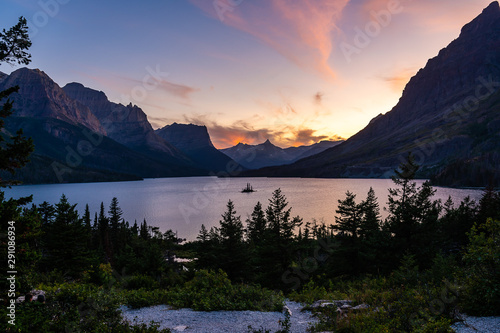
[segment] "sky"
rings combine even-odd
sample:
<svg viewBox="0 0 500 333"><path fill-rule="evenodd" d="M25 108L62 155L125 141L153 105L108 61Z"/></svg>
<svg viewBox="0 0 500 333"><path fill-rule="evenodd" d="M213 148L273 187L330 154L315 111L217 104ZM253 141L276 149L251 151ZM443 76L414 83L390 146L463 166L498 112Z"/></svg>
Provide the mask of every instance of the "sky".
<svg viewBox="0 0 500 333"><path fill-rule="evenodd" d="M8 29L15 24L20 16L26 17L30 28L32 62L28 67L41 69L61 86L71 82L79 82L93 89L104 91L111 101L124 104L132 103L143 109L155 129L175 122L206 125L216 148L226 148L240 143L257 144L268 140L281 147L308 145L323 140L346 139L361 130L378 114L388 112L396 105L408 80L433 57L460 34L461 27L480 14L492 0L146 0L138 1L116 0L2 0L0 6L0 28ZM0 71L10 73L18 68L3 64Z"/></svg>

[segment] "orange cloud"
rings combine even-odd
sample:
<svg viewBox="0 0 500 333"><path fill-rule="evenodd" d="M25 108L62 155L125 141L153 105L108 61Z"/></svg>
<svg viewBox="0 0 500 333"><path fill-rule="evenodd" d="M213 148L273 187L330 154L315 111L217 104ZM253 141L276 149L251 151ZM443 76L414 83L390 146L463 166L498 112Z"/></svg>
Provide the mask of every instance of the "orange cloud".
<svg viewBox="0 0 500 333"><path fill-rule="evenodd" d="M383 76L382 79L390 84L391 88L396 91L399 92L403 91L404 88L411 78L412 77L416 74L416 69L414 68L405 68L407 69L403 69L396 73L392 75L388 76Z"/></svg>
<svg viewBox="0 0 500 333"><path fill-rule="evenodd" d="M239 143L244 143L253 145L262 143L268 139L274 144L284 148L292 146L310 145L323 140L343 140L339 135L317 135L316 130L300 126L296 127L287 125L277 128L255 128L249 123L245 121L238 121L230 125L222 125L215 121L204 115L198 115L193 117L188 116L184 116L184 122L207 126L210 136L215 147L221 149L231 147Z"/></svg>
<svg viewBox="0 0 500 333"><path fill-rule="evenodd" d="M221 20L224 24L245 32L253 36L263 43L271 47L299 67L318 72L325 78L331 79L336 75L328 62L333 49L332 33L338 29L336 24L349 0L324 1L316 0L297 0L293 1L287 0L246 0L237 6L231 5L231 1L223 0L210 1L202 0L189 0L210 16ZM217 10L217 3L221 5Z"/></svg>

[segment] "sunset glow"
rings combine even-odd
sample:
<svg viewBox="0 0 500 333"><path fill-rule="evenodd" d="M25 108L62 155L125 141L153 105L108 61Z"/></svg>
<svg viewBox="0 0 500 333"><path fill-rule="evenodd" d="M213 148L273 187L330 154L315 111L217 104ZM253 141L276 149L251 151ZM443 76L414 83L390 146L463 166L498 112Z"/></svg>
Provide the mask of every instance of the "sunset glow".
<svg viewBox="0 0 500 333"><path fill-rule="evenodd" d="M1 3L0 17L3 27L13 26L20 15L27 17L31 30L33 63L29 67L42 69L61 86L75 81L106 93L110 100L125 104L132 103L142 107L155 129L175 122L206 125L216 148L226 148L239 143L257 144L269 139L278 146L285 147L350 137L367 125L373 117L389 111L397 102L406 83L431 58L460 34L460 28L479 14L492 1L488 0L421 0L417 1L403 0L207 0L171 1L51 1L8 0ZM9 73L17 68L4 66L1 70Z"/></svg>

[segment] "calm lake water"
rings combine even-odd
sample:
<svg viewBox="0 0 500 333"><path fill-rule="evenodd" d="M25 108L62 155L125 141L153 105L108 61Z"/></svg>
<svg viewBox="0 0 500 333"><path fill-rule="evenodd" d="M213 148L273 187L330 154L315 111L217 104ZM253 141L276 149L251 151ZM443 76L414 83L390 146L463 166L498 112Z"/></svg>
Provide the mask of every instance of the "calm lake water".
<svg viewBox="0 0 500 333"><path fill-rule="evenodd" d="M373 187L382 208L387 204L388 188L394 187L393 181L385 179L311 179L289 178L235 178L194 177L190 178L175 178L147 179L143 181L129 182L28 185L18 186L5 190L7 197L17 198L33 194L35 205L46 201L53 204L58 202L62 194L66 195L72 204L78 204L77 208L81 215L85 208L85 204L89 204L92 216L98 211L102 201L107 213L112 197L117 197L123 212L123 217L132 224L137 220L138 224L146 218L148 225L160 227L161 232L170 229L178 232L178 236L190 240L195 239L202 224L209 228L217 225L229 199L233 201L238 215L245 221L252 211L256 203L260 200L265 210L274 190L280 188L288 200L292 215L302 217L305 223L314 219L330 224L334 223L338 200L345 198L345 192L349 190L357 195L357 203L365 199L369 188ZM435 198L445 201L450 195L456 206L466 195L477 201L483 195L481 190L437 188ZM240 193L249 181L257 192L249 193ZM387 214L382 210L382 216Z"/></svg>

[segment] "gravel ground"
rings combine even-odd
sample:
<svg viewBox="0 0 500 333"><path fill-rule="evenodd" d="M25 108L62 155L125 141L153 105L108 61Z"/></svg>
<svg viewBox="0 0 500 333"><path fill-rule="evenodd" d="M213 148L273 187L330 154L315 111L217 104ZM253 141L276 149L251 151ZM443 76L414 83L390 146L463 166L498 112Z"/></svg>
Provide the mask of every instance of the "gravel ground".
<svg viewBox="0 0 500 333"><path fill-rule="evenodd" d="M280 329L278 321L285 318L283 313L275 312L241 311L226 311L204 312L194 311L190 309L185 309L173 310L169 307L165 305L161 305L138 309L129 309L126 307L122 307L123 317L130 322L145 323L149 323L153 321L160 323L161 328L169 328L174 332L182 331L192 333L221 333L225 332L238 333L247 333L249 324L255 329L263 328L268 329L274 332ZM292 313L291 320L291 333L304 333L310 324L316 321L311 316L309 312L301 312L302 307L299 303L287 301L286 304Z"/></svg>
<svg viewBox="0 0 500 333"><path fill-rule="evenodd" d="M459 322L451 326L457 333L500 333L500 317L474 317L464 316L464 322Z"/></svg>

